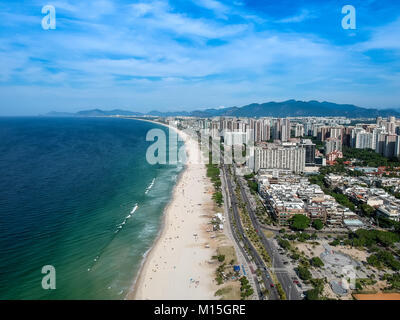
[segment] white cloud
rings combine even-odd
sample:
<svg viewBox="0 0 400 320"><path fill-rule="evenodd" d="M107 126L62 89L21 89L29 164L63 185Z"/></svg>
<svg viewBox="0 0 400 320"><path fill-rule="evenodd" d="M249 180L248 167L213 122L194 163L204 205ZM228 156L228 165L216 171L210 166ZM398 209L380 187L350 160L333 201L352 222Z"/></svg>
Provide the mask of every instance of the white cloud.
<svg viewBox="0 0 400 320"><path fill-rule="evenodd" d="M173 8L165 1L156 1L149 3L136 3L131 6L134 19L129 20L136 25L141 25L146 26L146 29L155 29L162 30L165 32L172 32L178 35L189 35L212 39L230 37L234 36L247 30L248 26L242 24L232 25L226 25L220 24L214 21L200 18L192 18L185 14L174 12Z"/></svg>
<svg viewBox="0 0 400 320"><path fill-rule="evenodd" d="M231 13L231 8L220 2L215 0L193 0L193 2L197 5L210 10L214 12L216 16L220 18L227 19L227 15L230 11Z"/></svg>
<svg viewBox="0 0 400 320"><path fill-rule="evenodd" d="M56 11L64 12L76 18L83 19L95 20L100 18L106 15L114 14L116 12L114 2L109 0L93 0L77 1L61 0L51 2L51 4L56 8Z"/></svg>
<svg viewBox="0 0 400 320"><path fill-rule="evenodd" d="M399 38L400 32L400 17L393 22L383 26L376 28L372 30L372 35L369 40L359 44L353 49L359 50L382 49L387 49L392 50L390 49L400 50L400 42Z"/></svg>
<svg viewBox="0 0 400 320"><path fill-rule="evenodd" d="M297 23L302 22L306 20L311 19L315 17L316 16L309 11L310 10L303 9L300 13L294 16L293 16L276 21L279 23Z"/></svg>
<svg viewBox="0 0 400 320"><path fill-rule="evenodd" d="M39 27L30 33L18 32L12 37L0 36L1 95L12 101L7 90L21 101L29 101L37 106L44 105L50 108L54 101L63 101L59 108L64 109L68 103L82 108L89 103L100 107L113 101L115 106L133 106L139 109L162 109L183 106L190 108L240 105L256 101L261 102L273 99L299 98L332 100L335 95L344 101L346 96L352 96L352 103L370 101L375 103L382 86L376 86L376 82L387 82L385 88L399 88L398 73L381 66L372 64L362 51L372 48L396 48L397 39L393 36L400 22L375 30L370 41L363 43L360 49L355 46L337 46L316 36L288 32L268 30L263 17L251 15L243 9L237 22L193 16L177 10L167 1L139 1L133 4L118 6L115 2L105 1L88 16L83 14L87 8L94 6L95 2L60 1L56 2L64 16L57 21L57 31L44 33ZM223 13L229 17L238 13L238 8L219 7L219 1L205 0L201 4L214 12ZM311 17L308 11L285 20L299 21ZM22 86L11 85L16 80L23 82ZM390 104L395 99L387 98L383 103ZM40 97L40 92L46 92L46 100ZM219 40L211 46L209 40Z"/></svg>

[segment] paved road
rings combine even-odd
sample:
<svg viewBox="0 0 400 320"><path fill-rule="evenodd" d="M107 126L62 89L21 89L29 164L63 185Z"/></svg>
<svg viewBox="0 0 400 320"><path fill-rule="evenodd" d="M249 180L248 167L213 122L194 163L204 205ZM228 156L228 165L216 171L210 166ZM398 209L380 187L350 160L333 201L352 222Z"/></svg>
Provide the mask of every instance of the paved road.
<svg viewBox="0 0 400 320"><path fill-rule="evenodd" d="M260 285L256 274L251 273L250 266L254 265L251 260L253 260L252 258L243 246L243 242L238 234L233 222L234 219L233 214L229 208L229 207L236 206L236 203L232 204L232 200L230 194L228 186L227 177L224 170L225 168L223 161L224 157L221 149L221 158L220 162L221 166L221 183L222 191L224 194L224 209L227 214L228 218L228 228L229 234L233 239L235 248L238 256L238 260L242 260L241 263L242 270L246 272L246 275L255 290L256 295L260 300L264 300L265 298L264 294L262 293ZM220 145L217 145L213 142L215 148L218 149Z"/></svg>
<svg viewBox="0 0 400 320"><path fill-rule="evenodd" d="M222 169L225 180L227 184L228 190L230 196L232 209L233 219L235 221L239 234L243 236L243 243L248 249L254 260L256 264L258 269L262 270L261 274L265 287L269 290L270 294L269 296L270 300L279 300L279 296L275 288L271 288L271 284L273 284L271 277L266 266L264 262L254 247L251 242L246 236L240 218L239 212L237 206L238 201L237 201L235 193L233 190L229 170L226 165L222 165ZM239 241L239 246L241 246L240 243Z"/></svg>
<svg viewBox="0 0 400 320"><path fill-rule="evenodd" d="M222 189L224 196L224 209L228 218L227 228L228 236L231 237L238 257L238 262L242 269L248 277L250 282L255 290L255 296L259 299L264 299L264 295L261 291L261 288L256 276L251 273L250 267L252 263L248 254L245 250L240 243L241 241L237 234L235 229L233 226L233 218L229 208L232 206L230 196L227 189L226 177L224 173L221 176Z"/></svg>
<svg viewBox="0 0 400 320"><path fill-rule="evenodd" d="M245 204L253 225L259 235L264 246L272 260L275 273L285 292L288 300L301 300L301 296L297 289L297 287L294 283L286 267L283 263L279 254L272 240L268 239L262 231L262 228L256 217L255 213L253 209L250 204L245 188L244 189L242 178L239 176L237 180L239 185L242 197Z"/></svg>

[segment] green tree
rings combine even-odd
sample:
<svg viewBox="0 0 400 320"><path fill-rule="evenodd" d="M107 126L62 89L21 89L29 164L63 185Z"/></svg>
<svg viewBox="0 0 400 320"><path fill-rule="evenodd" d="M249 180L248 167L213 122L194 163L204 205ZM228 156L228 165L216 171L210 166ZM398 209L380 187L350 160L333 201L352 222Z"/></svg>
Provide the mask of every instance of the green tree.
<svg viewBox="0 0 400 320"><path fill-rule="evenodd" d="M214 193L212 197L215 202L216 202L219 207L221 207L221 206L223 202L223 196L221 192L219 191L218 191Z"/></svg>
<svg viewBox="0 0 400 320"><path fill-rule="evenodd" d="M301 214L297 214L293 216L289 221L291 229L301 231L306 229L310 224L310 219L306 216Z"/></svg>
<svg viewBox="0 0 400 320"><path fill-rule="evenodd" d="M386 280L391 285L391 289L394 290L400 290L400 273L395 273L391 275L390 274L386 274L383 276L383 280Z"/></svg>
<svg viewBox="0 0 400 320"><path fill-rule="evenodd" d="M319 300L319 293L317 289L311 289L306 292L306 300Z"/></svg>
<svg viewBox="0 0 400 320"><path fill-rule="evenodd" d="M219 262L224 262L225 258L225 255L218 255L217 259L218 259Z"/></svg>
<svg viewBox="0 0 400 320"><path fill-rule="evenodd" d="M300 265L299 265L297 269L299 277L303 280L310 280L312 278L312 274L310 272L307 267Z"/></svg>
<svg viewBox="0 0 400 320"><path fill-rule="evenodd" d="M297 236L297 238L300 242L304 242L310 239L312 237L308 234L306 233L299 233L295 236Z"/></svg>
<svg viewBox="0 0 400 320"><path fill-rule="evenodd" d="M258 191L258 184L256 182L249 180L248 183L248 185L251 191L256 192Z"/></svg>
<svg viewBox="0 0 400 320"><path fill-rule="evenodd" d="M286 240L281 238L278 238L278 242L281 247L287 250L288 250L292 247L291 246L289 242L289 241Z"/></svg>
<svg viewBox="0 0 400 320"><path fill-rule="evenodd" d="M324 225L322 221L319 219L315 219L317 220L314 220L312 224L313 228L317 229L315 230L319 230L323 229Z"/></svg>
<svg viewBox="0 0 400 320"><path fill-rule="evenodd" d="M310 261L311 265L315 266L316 267L320 267L324 266L324 264L322 260L318 257L313 257Z"/></svg>
<svg viewBox="0 0 400 320"><path fill-rule="evenodd" d="M333 241L328 244L332 246L336 246L340 245L340 240L337 239L333 240Z"/></svg>
<svg viewBox="0 0 400 320"><path fill-rule="evenodd" d="M365 216L370 217L374 215L375 211L376 210L372 207L366 204L362 204L360 207L362 211L362 212Z"/></svg>

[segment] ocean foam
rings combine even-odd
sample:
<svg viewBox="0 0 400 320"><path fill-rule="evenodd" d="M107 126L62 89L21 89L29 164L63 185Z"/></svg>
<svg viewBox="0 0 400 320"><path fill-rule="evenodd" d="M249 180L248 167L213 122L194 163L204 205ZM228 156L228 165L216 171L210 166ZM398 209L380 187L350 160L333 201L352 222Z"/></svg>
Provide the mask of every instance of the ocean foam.
<svg viewBox="0 0 400 320"><path fill-rule="evenodd" d="M135 213L138 208L139 207L137 203L136 203L134 207L130 213L130 214L127 215L124 220L121 224L117 225L117 231L116 229L115 233L119 233L117 232L120 231L127 222L127 220L131 218L134 213Z"/></svg>
<svg viewBox="0 0 400 320"><path fill-rule="evenodd" d="M135 212L138 208L138 204L136 203L130 214L131 215L129 215L125 218L130 218L132 214L136 213Z"/></svg>
<svg viewBox="0 0 400 320"><path fill-rule="evenodd" d="M150 190L151 190L154 185L156 179L154 178L151 183L146 189L145 194L148 194Z"/></svg>

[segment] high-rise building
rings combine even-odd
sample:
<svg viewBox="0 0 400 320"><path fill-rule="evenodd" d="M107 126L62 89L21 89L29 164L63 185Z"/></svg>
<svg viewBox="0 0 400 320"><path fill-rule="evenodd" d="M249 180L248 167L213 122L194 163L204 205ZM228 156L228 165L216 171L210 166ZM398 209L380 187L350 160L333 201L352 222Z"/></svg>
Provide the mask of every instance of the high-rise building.
<svg viewBox="0 0 400 320"><path fill-rule="evenodd" d="M270 126L262 120L259 120L254 123L254 142L257 142L266 141L270 140Z"/></svg>
<svg viewBox="0 0 400 320"><path fill-rule="evenodd" d="M304 131L305 135L309 136L312 135L312 127L313 127L311 122L307 121L304 125Z"/></svg>
<svg viewBox="0 0 400 320"><path fill-rule="evenodd" d="M396 141L395 151L395 155L396 157L400 157L400 137L398 134Z"/></svg>
<svg viewBox="0 0 400 320"><path fill-rule="evenodd" d="M396 149L397 135L392 135L388 134L385 138L385 143L384 156L390 158L395 156L396 154Z"/></svg>
<svg viewBox="0 0 400 320"><path fill-rule="evenodd" d="M273 132L273 139L276 140L280 140L282 127L282 119L276 119L274 123Z"/></svg>
<svg viewBox="0 0 400 320"><path fill-rule="evenodd" d="M305 149L305 164L308 165L314 165L315 163L315 157L316 145L309 139L302 139L301 142L302 147Z"/></svg>
<svg viewBox="0 0 400 320"><path fill-rule="evenodd" d="M264 130L263 141L267 141L271 139L271 129L269 123L264 123Z"/></svg>
<svg viewBox="0 0 400 320"><path fill-rule="evenodd" d="M295 137L303 137L304 135L305 129L303 124L296 123L298 124L295 125Z"/></svg>
<svg viewBox="0 0 400 320"><path fill-rule="evenodd" d="M263 133L263 122L260 120L259 120L254 123L254 142L260 142L262 141Z"/></svg>
<svg viewBox="0 0 400 320"><path fill-rule="evenodd" d="M280 140L283 142L285 142L289 140L291 135L290 134L290 120L288 119L282 119L280 118L275 121L273 135L274 140Z"/></svg>
<svg viewBox="0 0 400 320"><path fill-rule="evenodd" d="M390 134L395 134L396 132L396 124L395 119L394 117L390 117L390 121L385 125L387 125L386 129L387 127L387 132Z"/></svg>
<svg viewBox="0 0 400 320"><path fill-rule="evenodd" d="M266 147L254 147L254 169L257 173L260 169L284 169L293 171L295 173L300 173L304 171L305 165L305 148L298 146L269 145Z"/></svg>
<svg viewBox="0 0 400 320"><path fill-rule="evenodd" d="M375 152L380 154L383 155L384 153L385 147L386 133L385 133L381 131L377 131L376 134L375 142L376 146L375 148Z"/></svg>
<svg viewBox="0 0 400 320"><path fill-rule="evenodd" d="M283 142L285 142L289 140L291 136L291 131L290 120L285 118L286 119L283 119L281 130L280 139Z"/></svg>
<svg viewBox="0 0 400 320"><path fill-rule="evenodd" d="M323 127L319 127L318 130L317 136L318 140L323 141L330 137L330 132L331 128L328 126L321 126Z"/></svg>
<svg viewBox="0 0 400 320"><path fill-rule="evenodd" d="M341 139L335 138L328 138L325 142L325 154L328 154L333 152L334 151L342 151L342 143Z"/></svg>
<svg viewBox="0 0 400 320"><path fill-rule="evenodd" d="M339 126L335 127L331 127L330 129L329 138L338 139L342 141L343 139L343 127Z"/></svg>
<svg viewBox="0 0 400 320"><path fill-rule="evenodd" d="M367 132L361 127L357 127L352 130L351 139L351 147L359 149L372 149L373 145L373 139L374 141L373 133Z"/></svg>
<svg viewBox="0 0 400 320"><path fill-rule="evenodd" d="M345 145L349 147L351 146L351 134L354 127L345 127L343 131L343 145Z"/></svg>

